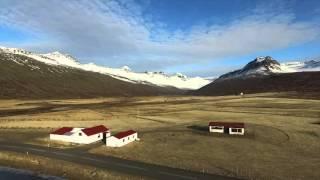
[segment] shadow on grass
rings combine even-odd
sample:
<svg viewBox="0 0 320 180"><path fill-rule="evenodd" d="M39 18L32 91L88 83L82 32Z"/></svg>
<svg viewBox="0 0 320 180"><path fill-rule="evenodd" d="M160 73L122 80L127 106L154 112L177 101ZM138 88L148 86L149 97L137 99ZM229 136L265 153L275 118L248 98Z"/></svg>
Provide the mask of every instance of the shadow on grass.
<svg viewBox="0 0 320 180"><path fill-rule="evenodd" d="M187 128L198 131L199 132L204 132L208 133L208 130L209 132L208 126L193 125L189 126Z"/></svg>
<svg viewBox="0 0 320 180"><path fill-rule="evenodd" d="M192 126L187 126L188 130L189 129L193 131L191 132L199 135L210 136L213 134L209 132L208 126L194 125L190 125Z"/></svg>
<svg viewBox="0 0 320 180"><path fill-rule="evenodd" d="M37 103L31 104L34 105L39 105L39 107L35 107L26 109L18 109L0 110L0 117L7 117L21 115L31 115L38 114L55 112L59 112L68 110L87 109L98 109L112 107L118 106L116 107L127 106L128 101L120 101L118 102L104 102L85 104L67 104L69 103L63 104L51 104L47 102ZM20 104L23 105L25 104Z"/></svg>

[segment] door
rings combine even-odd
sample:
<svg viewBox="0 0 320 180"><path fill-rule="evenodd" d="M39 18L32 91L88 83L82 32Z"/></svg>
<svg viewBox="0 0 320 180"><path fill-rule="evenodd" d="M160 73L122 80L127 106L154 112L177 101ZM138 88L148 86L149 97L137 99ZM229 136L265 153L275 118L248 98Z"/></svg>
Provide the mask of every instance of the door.
<svg viewBox="0 0 320 180"><path fill-rule="evenodd" d="M106 132L103 132L103 136L102 140L105 144L106 142Z"/></svg>

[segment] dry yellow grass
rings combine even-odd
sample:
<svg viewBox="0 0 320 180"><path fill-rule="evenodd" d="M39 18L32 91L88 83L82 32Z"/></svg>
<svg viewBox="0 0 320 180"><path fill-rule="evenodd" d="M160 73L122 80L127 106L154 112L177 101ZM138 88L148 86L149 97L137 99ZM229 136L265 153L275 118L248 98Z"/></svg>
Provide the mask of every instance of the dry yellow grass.
<svg viewBox="0 0 320 180"><path fill-rule="evenodd" d="M0 165L8 166L9 164L15 168L31 170L39 174L52 175L66 178L71 180L88 179L86 180L107 179L121 180L123 179L128 180L135 179L137 180L142 178L129 175L121 174L92 167L88 166L79 165L74 163L46 158L40 156L30 155L8 152L0 152ZM56 165L59 164L59 166ZM81 171L78 170L81 169Z"/></svg>
<svg viewBox="0 0 320 180"><path fill-rule="evenodd" d="M49 132L54 128L65 126L80 126L85 127L99 124L103 124L111 128L113 132L129 129L139 130L141 141L130 144L122 148L108 148L103 145L89 152L114 156L163 165L226 175L237 176L252 179L317 179L320 175L319 169L320 165L320 125L313 123L320 122L320 100L277 98L271 94L260 94L258 95L249 95L243 98L237 96L215 97L145 97L122 99L113 98L109 99L77 100L41 101L36 103L58 104L60 109L38 113L4 116L0 118L0 127L7 128L0 130L0 140L18 141L46 145ZM206 127L209 121L233 121L246 122L248 129L245 137L209 134L201 129ZM0 101L0 107L4 107L4 102Z"/></svg>

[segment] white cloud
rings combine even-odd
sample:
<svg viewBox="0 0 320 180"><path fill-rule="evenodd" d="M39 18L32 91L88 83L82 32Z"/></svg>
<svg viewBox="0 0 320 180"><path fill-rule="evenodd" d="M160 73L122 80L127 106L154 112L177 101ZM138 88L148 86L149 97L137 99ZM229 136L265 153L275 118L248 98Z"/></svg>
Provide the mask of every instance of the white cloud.
<svg viewBox="0 0 320 180"><path fill-rule="evenodd" d="M0 24L26 31L36 35L41 35L41 40L21 45L31 49L42 50L61 50L87 59L89 58L106 59L107 64L122 60L119 64L131 64L134 69L149 68L153 69L185 63L203 62L229 56L242 55L267 50L283 48L317 39L320 33L319 25L313 22L302 22L296 21L294 15L287 12L283 14L257 11L250 15L221 26L199 26L195 25L189 31L181 30L174 32L167 32L163 26L159 26L162 22L147 22L141 12L141 7L132 1L114 0L105 1L99 0L70 0L66 1L60 0L43 1L39 0L20 1L16 0L1 0L0 5Z"/></svg>
<svg viewBox="0 0 320 180"><path fill-rule="evenodd" d="M277 15L270 17L258 15L260 16L253 16L247 17L224 26L217 26L219 27L211 26L198 28L190 33L190 35L185 36L183 40L178 40L165 44L162 48L169 52L176 54L190 56L194 58L198 57L201 59L214 58L235 55L242 55L259 51L288 47L288 46L306 42L319 37L319 27L312 23L294 22L291 16L281 15Z"/></svg>
<svg viewBox="0 0 320 180"><path fill-rule="evenodd" d="M9 25L19 28L23 28L33 33L41 33L60 48L73 52L78 53L85 51L94 54L111 56L117 54L135 52L139 41L145 41L148 35L148 31L142 26L138 18L130 17L128 9L123 9L117 1L108 1L105 3L97 0L89 1L67 1L55 0L49 1L31 0L29 1L18 1L7 3L7 7L2 7L0 11L1 16L1 21Z"/></svg>

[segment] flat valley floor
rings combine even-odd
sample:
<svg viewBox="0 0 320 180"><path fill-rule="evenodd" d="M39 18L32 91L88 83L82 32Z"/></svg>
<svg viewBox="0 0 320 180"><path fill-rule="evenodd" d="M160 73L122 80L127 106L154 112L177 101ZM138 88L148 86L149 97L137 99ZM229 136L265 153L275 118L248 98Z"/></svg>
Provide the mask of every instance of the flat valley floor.
<svg viewBox="0 0 320 180"><path fill-rule="evenodd" d="M316 179L320 177L320 100L288 98L280 97L274 94L259 94L255 95L210 97L179 96L87 99L53 100L0 100L0 142L10 142L32 144L62 148L81 148L93 154L112 156L138 161L203 172L247 179ZM80 146L69 144L49 141L49 133L55 129L63 126L80 127L88 127L102 124L111 129L112 133L130 129L138 131L141 140L120 148L110 148L101 143L85 146ZM209 121L242 122L246 123L246 135L242 136L208 133L208 125Z"/></svg>

